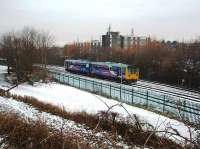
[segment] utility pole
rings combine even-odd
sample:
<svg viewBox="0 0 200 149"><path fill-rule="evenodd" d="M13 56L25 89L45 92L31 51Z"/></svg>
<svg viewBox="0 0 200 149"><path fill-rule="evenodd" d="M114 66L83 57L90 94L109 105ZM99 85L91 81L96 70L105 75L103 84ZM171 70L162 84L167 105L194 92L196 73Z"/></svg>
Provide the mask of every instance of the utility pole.
<svg viewBox="0 0 200 149"><path fill-rule="evenodd" d="M108 31L109 36L110 35L111 29L111 24L109 24Z"/></svg>
<svg viewBox="0 0 200 149"><path fill-rule="evenodd" d="M134 37L134 28L132 28L131 32L131 36Z"/></svg>

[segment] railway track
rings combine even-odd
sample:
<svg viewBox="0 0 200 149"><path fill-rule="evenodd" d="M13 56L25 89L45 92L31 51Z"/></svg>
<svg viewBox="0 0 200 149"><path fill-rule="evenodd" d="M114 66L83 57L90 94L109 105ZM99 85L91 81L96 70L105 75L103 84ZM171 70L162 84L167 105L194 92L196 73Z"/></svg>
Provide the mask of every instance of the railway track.
<svg viewBox="0 0 200 149"><path fill-rule="evenodd" d="M181 87L183 88L177 86L171 85L166 84L157 82L155 81L140 80L137 82L143 83L152 84L153 85L160 86L164 87L162 86L167 87L175 90L179 90L180 92L180 90L186 92L184 91L197 94L200 94L200 89L199 91L197 90L185 88Z"/></svg>
<svg viewBox="0 0 200 149"><path fill-rule="evenodd" d="M134 83L130 85L124 84L123 85L123 86L128 88L128 87L141 89L149 91L153 91L157 93L165 95L174 97L177 99L182 99L191 100L196 102L200 102L200 93L196 91L194 91L182 89L178 87L170 86L171 85L161 84L156 82L152 82L143 80L140 80L136 83ZM116 85L121 85L120 83L108 80L102 80L97 78L93 78L77 74L75 74L68 72L65 71L64 67L50 66L46 67L50 70L60 72L69 74L73 75L77 75L81 77L85 77L92 80L93 79L100 81L103 81L108 83L112 83Z"/></svg>
<svg viewBox="0 0 200 149"><path fill-rule="evenodd" d="M132 87L137 87L143 89L145 89L149 91L152 91L163 94L170 96L177 97L175 98L180 98L184 99L191 100L198 102L200 102L200 93L199 95L195 93L195 95L186 93L181 92L183 91L179 92L174 92L170 90L170 91L166 89L161 89L148 85L142 84L136 83L138 84L132 84Z"/></svg>

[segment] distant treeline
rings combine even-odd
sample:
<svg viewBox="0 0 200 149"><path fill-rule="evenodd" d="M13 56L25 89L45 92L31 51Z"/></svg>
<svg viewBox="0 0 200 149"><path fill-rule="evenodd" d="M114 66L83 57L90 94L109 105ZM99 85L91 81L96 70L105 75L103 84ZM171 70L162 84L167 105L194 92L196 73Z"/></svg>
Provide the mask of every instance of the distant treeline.
<svg viewBox="0 0 200 149"><path fill-rule="evenodd" d="M71 48L65 46L64 50L65 56L71 59L86 59L96 61L107 61L120 62L137 66L140 70L140 75L142 79L146 79L176 85L184 87L197 89L200 90L200 41L198 40L191 43L181 43L175 42L171 43L162 41L157 43L151 47L145 47L137 49L132 48L128 49L110 49L106 48L94 49L83 49L75 47Z"/></svg>

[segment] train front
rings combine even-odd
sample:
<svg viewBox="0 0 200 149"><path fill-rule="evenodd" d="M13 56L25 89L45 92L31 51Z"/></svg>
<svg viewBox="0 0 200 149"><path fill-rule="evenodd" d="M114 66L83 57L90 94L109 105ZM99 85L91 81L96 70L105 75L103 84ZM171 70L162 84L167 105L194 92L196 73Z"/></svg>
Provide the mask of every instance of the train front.
<svg viewBox="0 0 200 149"><path fill-rule="evenodd" d="M136 82L139 78L139 68L137 68L134 66L130 66L126 67L126 69L125 78L127 82Z"/></svg>

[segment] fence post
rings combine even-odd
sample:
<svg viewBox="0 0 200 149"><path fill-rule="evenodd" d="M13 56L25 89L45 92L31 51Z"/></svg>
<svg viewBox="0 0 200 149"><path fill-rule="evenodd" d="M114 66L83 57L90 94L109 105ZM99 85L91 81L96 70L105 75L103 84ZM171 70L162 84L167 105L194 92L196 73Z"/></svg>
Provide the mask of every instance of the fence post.
<svg viewBox="0 0 200 149"><path fill-rule="evenodd" d="M61 82L61 74L59 72L59 82Z"/></svg>
<svg viewBox="0 0 200 149"><path fill-rule="evenodd" d="M132 104L133 106L134 94L134 89L132 87Z"/></svg>
<svg viewBox="0 0 200 149"><path fill-rule="evenodd" d="M110 99L111 97L111 83L110 85Z"/></svg>
<svg viewBox="0 0 200 149"><path fill-rule="evenodd" d="M64 81L63 79L65 85L66 83L66 75L64 73L63 75Z"/></svg>
<svg viewBox="0 0 200 149"><path fill-rule="evenodd" d="M122 100L122 89L120 84L120 100Z"/></svg>
<svg viewBox="0 0 200 149"><path fill-rule="evenodd" d="M74 76L72 76L73 80L73 87L74 85Z"/></svg>
<svg viewBox="0 0 200 149"><path fill-rule="evenodd" d="M147 109L148 107L148 100L149 96L148 98L149 94L148 90L147 89L146 98L147 96L146 101L147 99L146 104Z"/></svg>
<svg viewBox="0 0 200 149"><path fill-rule="evenodd" d="M59 81L60 76L58 72L56 72L58 83Z"/></svg>
<svg viewBox="0 0 200 149"><path fill-rule="evenodd" d="M58 82L60 82L60 75L61 74L57 73L58 77Z"/></svg>
<svg viewBox="0 0 200 149"><path fill-rule="evenodd" d="M89 90L87 89L86 88L86 79L84 79L85 81L85 90Z"/></svg>
<svg viewBox="0 0 200 149"><path fill-rule="evenodd" d="M79 90L80 88L80 77L79 79Z"/></svg>
<svg viewBox="0 0 200 149"><path fill-rule="evenodd" d="M183 118L182 116L183 120L184 122L185 120L185 115L186 105L186 101L184 99L183 104Z"/></svg>
<svg viewBox="0 0 200 149"><path fill-rule="evenodd" d="M55 79L58 80L58 76L56 72L54 72L55 76Z"/></svg>
<svg viewBox="0 0 200 149"><path fill-rule="evenodd" d="M93 90L91 91L95 92L94 85L94 79L92 82Z"/></svg>
<svg viewBox="0 0 200 149"><path fill-rule="evenodd" d="M101 84L101 96L103 94L102 87L102 81Z"/></svg>
<svg viewBox="0 0 200 149"><path fill-rule="evenodd" d="M164 99L163 104L163 114L165 111L165 107L166 99L166 95L164 93L163 101Z"/></svg>

